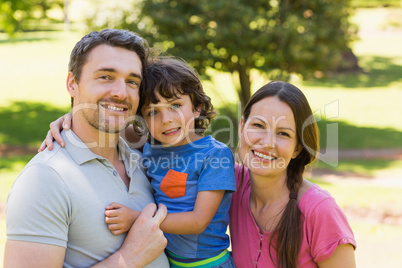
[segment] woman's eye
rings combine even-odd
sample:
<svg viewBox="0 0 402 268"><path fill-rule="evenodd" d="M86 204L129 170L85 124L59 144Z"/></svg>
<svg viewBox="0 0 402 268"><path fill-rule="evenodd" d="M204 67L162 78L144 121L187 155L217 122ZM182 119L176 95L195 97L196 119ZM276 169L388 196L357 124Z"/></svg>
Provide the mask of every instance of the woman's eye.
<svg viewBox="0 0 402 268"><path fill-rule="evenodd" d="M285 132L284 132L279 132L278 135L289 137L291 136L287 133Z"/></svg>
<svg viewBox="0 0 402 268"><path fill-rule="evenodd" d="M263 125L259 123L254 123L253 126L259 128L263 128Z"/></svg>

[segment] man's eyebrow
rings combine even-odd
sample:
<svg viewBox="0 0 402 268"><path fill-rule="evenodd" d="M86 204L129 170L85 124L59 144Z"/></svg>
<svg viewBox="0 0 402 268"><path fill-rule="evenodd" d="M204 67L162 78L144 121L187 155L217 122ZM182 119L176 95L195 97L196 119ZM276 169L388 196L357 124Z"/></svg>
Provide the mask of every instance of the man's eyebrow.
<svg viewBox="0 0 402 268"><path fill-rule="evenodd" d="M118 71L115 68L103 67L98 69L97 68L96 72L106 72L115 73ZM138 78L142 79L142 75L140 74L134 73L130 73L129 76Z"/></svg>

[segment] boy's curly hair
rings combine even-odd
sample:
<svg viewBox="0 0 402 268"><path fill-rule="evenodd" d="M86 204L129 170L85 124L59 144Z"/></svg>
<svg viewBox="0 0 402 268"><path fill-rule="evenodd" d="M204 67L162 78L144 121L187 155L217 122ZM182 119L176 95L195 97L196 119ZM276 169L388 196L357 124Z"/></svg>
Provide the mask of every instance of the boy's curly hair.
<svg viewBox="0 0 402 268"><path fill-rule="evenodd" d="M167 100L179 98L179 95L189 95L194 109L200 112L200 116L195 119L195 132L199 135L203 135L208 128L212 120L217 114L213 107L211 100L205 93L200 79L196 71L192 68L183 60L168 56L156 56L149 59L144 74L144 82L143 87L140 93L140 101L138 109L138 113L141 113L142 108L152 103L155 104L160 101L157 96L157 93Z"/></svg>

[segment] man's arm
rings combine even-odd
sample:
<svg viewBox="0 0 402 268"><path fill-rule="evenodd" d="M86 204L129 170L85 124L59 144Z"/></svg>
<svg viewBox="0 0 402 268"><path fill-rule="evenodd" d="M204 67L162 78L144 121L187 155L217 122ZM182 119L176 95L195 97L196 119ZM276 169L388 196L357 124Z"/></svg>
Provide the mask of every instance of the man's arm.
<svg viewBox="0 0 402 268"><path fill-rule="evenodd" d="M95 268L114 268L143 267L154 260L162 254L165 247L166 247L167 241L159 227L161 222L165 219L167 212L165 205L160 205L158 210L155 215L156 208L156 204L148 204L143 210L138 218L130 230L121 248L115 253L97 265L93 266ZM7 240L4 255L4 268L53 268L62 267L66 249L62 247L45 244L21 241Z"/></svg>
<svg viewBox="0 0 402 268"><path fill-rule="evenodd" d="M63 247L46 244L22 241L11 240L7 240L5 247L4 256L4 268L49 268L62 267L64 259L66 249Z"/></svg>

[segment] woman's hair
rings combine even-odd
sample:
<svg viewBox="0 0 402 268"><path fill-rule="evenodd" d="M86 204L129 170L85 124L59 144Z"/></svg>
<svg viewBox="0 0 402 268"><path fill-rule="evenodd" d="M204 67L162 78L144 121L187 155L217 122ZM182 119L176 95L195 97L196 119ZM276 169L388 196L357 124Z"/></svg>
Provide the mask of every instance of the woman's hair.
<svg viewBox="0 0 402 268"><path fill-rule="evenodd" d="M314 118L309 104L306 98L300 89L289 83L278 81L274 81L265 85L254 94L246 105L243 111L244 123L246 122L250 114L252 106L256 103L266 98L275 96L290 106L294 115L296 127L296 133L299 146L302 146L302 150L297 157L291 160L287 168L287 176L286 185L291 193L298 193L303 180L303 173L306 166L315 160L319 147L319 137L318 128ZM302 238L302 215L298 207L297 199L289 199L282 216L275 229L270 241L270 246L272 246L272 238L277 237L276 249L278 261L277 267L285 267L289 268L298 266L298 255L300 250Z"/></svg>
<svg viewBox="0 0 402 268"><path fill-rule="evenodd" d="M200 116L195 119L195 132L200 135L203 135L208 128L213 118L216 117L216 113L211 102L211 100L204 92L201 81L196 71L193 69L183 60L171 57L166 57L159 56L149 59L144 77L144 86L140 94L140 101L138 111L140 114L143 107L147 106L151 103L155 104L160 101L157 94L168 100L181 98L179 95L189 95L194 109L200 112Z"/></svg>

